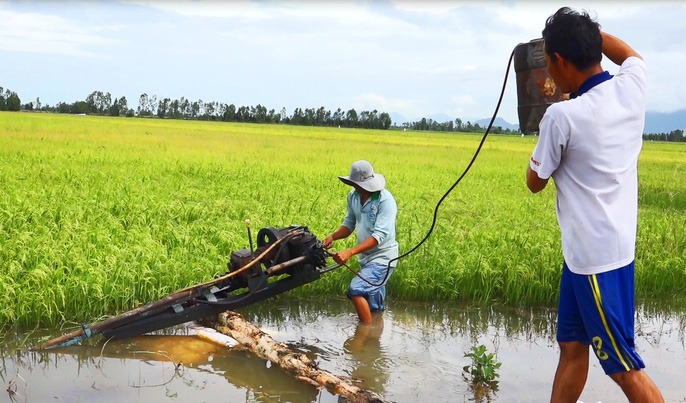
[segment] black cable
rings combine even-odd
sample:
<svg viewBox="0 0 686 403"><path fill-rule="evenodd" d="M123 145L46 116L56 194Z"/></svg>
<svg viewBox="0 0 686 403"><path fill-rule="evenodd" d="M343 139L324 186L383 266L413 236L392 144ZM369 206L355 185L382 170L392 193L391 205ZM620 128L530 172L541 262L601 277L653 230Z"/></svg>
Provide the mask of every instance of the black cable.
<svg viewBox="0 0 686 403"><path fill-rule="evenodd" d="M437 219L438 209L442 203L452 191L461 181L470 169L477 158L497 116L505 91L511 65L515 54L514 48L507 64L507 68L502 88L498 102L492 117L488 126L474 155L466 168L460 176L439 200L434 210L433 219L431 226L425 237L410 250L395 258L389 261L384 279L379 284L375 284L362 277L358 272L354 274L359 277L367 283L375 287L381 287L388 280L392 263L411 254L423 244L430 236L434 230ZM348 267L351 271L353 270Z"/></svg>

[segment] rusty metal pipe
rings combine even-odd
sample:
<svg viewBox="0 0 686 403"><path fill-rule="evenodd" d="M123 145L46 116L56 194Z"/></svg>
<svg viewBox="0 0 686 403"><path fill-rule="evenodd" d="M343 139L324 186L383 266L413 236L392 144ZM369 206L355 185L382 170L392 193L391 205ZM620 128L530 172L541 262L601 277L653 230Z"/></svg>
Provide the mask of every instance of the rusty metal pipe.
<svg viewBox="0 0 686 403"><path fill-rule="evenodd" d="M287 268L294 265L308 260L308 256L302 256L295 258L279 264L272 266L264 272L269 276L276 275L280 271L282 271Z"/></svg>

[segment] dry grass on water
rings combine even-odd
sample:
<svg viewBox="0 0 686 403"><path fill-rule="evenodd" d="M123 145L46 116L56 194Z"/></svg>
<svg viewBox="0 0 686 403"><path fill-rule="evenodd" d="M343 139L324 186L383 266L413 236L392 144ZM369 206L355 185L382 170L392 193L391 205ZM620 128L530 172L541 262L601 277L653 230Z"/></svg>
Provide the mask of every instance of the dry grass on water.
<svg viewBox="0 0 686 403"><path fill-rule="evenodd" d="M251 218L254 228L303 224L321 238L337 228L342 220L348 188L335 178L346 173L352 160L369 159L384 176L399 205L397 232L402 252L423 238L430 224L435 203L464 169L481 139L476 135L357 130L347 129L19 113L0 113L0 326L50 324L73 320L83 321L129 309L224 271L230 252L247 246L244 219ZM511 304L550 304L555 301L562 259L554 207L554 189L532 196L524 184L524 173L534 138L490 136L473 169L441 207L436 231L424 246L400 263L388 287L393 298L423 300L465 300ZM686 172L686 147L682 144L645 143L640 164L640 211L637 269L637 299L678 296L686 286ZM343 293L352 275L341 269L293 294Z"/></svg>

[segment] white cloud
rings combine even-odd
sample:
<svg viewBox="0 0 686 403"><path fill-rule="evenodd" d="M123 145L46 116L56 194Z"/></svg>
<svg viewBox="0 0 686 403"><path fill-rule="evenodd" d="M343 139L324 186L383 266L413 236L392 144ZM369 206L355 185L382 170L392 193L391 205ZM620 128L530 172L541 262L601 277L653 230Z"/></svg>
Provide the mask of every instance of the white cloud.
<svg viewBox="0 0 686 403"><path fill-rule="evenodd" d="M375 109L381 112L397 112L407 117L410 116L414 116L421 107L421 102L411 99L390 98L374 93L364 93L352 97L351 101L352 105L359 105L360 110L368 110L370 111Z"/></svg>
<svg viewBox="0 0 686 403"><path fill-rule="evenodd" d="M452 11L461 5L470 4L479 4L474 1L470 2L466 1L458 2L429 0L417 1L395 0L397 1L391 1L398 9L410 12L417 13L443 14Z"/></svg>
<svg viewBox="0 0 686 403"><path fill-rule="evenodd" d="M459 107L461 107L475 105L476 103L472 96L470 95L460 95L458 96L454 96L450 98L450 101L455 105Z"/></svg>
<svg viewBox="0 0 686 403"><path fill-rule="evenodd" d="M82 98L85 91L104 90L134 99L144 92L165 96L221 101L244 105L261 103L271 108L325 106L401 113L410 119L442 113L454 117L489 117L499 95L508 57L516 44L538 37L548 16L567 3L524 1L374 1L354 2L270 1L132 1L77 2L77 7L58 6L50 2L0 2L0 58L14 57L16 61L4 70L5 84L29 99L38 95L47 102L66 101ZM672 110L686 107L686 84L674 79L686 61L685 31L681 22L686 15L686 8L677 3L572 1L570 7L595 11L604 28L623 39L645 56L650 72L648 110ZM501 113L508 121L516 120L516 88L512 70ZM62 64L65 84L39 81L39 77L54 77L53 61ZM29 74L21 66L28 65L34 70ZM602 65L614 73L610 62ZM36 92L21 93L23 87ZM85 88L73 89L75 82Z"/></svg>
<svg viewBox="0 0 686 403"><path fill-rule="evenodd" d="M268 11L258 5L259 3L248 0L214 1L162 1L126 0L122 3L154 8L190 17L238 18L255 19L267 18Z"/></svg>
<svg viewBox="0 0 686 403"><path fill-rule="evenodd" d="M648 109L659 112L670 112L686 109L686 93L682 81L674 79L683 76L683 66L686 65L686 53L682 52L669 51L657 53L650 52L642 54L648 67L648 87L647 104L651 107Z"/></svg>
<svg viewBox="0 0 686 403"><path fill-rule="evenodd" d="M113 42L112 40L96 34L96 30L85 27L81 27L71 22L56 16L33 13L19 13L0 9L0 49L17 52L27 52L81 56L96 56L95 52L88 49L94 46Z"/></svg>
<svg viewBox="0 0 686 403"><path fill-rule="evenodd" d="M427 72L430 74L445 75L452 76L461 76L477 70L479 68L474 64L467 64L463 65L448 65L438 66L427 69Z"/></svg>

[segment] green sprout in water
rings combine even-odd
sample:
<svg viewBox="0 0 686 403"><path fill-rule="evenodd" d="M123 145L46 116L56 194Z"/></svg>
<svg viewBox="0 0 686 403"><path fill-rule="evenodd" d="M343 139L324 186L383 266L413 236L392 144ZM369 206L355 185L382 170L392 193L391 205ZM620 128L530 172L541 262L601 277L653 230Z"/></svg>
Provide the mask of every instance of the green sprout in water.
<svg viewBox="0 0 686 403"><path fill-rule="evenodd" d="M497 371L502 364L495 359L495 353L487 353L486 348L483 344L477 347L472 347L470 352L464 354L464 357L470 357L472 360L471 365L463 366L463 372L470 374L469 378L463 374L464 378L471 380L471 387L475 396L475 401L479 402L486 401L490 401L490 391L497 391L497 387L498 381L495 379L499 377Z"/></svg>

